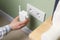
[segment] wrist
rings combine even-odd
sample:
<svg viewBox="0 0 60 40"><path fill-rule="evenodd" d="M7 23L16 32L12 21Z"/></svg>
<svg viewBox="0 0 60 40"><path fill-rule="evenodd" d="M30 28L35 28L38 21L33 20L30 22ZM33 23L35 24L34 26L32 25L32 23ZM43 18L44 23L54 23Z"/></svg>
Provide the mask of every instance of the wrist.
<svg viewBox="0 0 60 40"><path fill-rule="evenodd" d="M10 24L8 24L11 29L12 30L13 30L13 26Z"/></svg>
<svg viewBox="0 0 60 40"><path fill-rule="evenodd" d="M8 25L5 26L6 30L7 33L11 31L13 29Z"/></svg>

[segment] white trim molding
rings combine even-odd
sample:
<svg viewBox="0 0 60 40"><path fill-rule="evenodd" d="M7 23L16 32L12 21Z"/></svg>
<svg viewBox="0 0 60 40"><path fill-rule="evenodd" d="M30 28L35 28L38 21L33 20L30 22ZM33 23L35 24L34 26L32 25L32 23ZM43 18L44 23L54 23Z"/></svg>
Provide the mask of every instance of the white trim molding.
<svg viewBox="0 0 60 40"><path fill-rule="evenodd" d="M0 9L0 14L8 20L11 21L13 20L13 17L12 17L5 12L1 10Z"/></svg>

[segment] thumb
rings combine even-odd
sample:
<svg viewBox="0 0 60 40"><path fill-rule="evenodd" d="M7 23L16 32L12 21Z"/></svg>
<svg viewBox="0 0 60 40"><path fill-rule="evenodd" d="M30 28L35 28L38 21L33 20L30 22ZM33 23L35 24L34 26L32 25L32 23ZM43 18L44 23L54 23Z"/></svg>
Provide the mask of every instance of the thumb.
<svg viewBox="0 0 60 40"><path fill-rule="evenodd" d="M19 16L18 16L13 20L17 21L19 18Z"/></svg>

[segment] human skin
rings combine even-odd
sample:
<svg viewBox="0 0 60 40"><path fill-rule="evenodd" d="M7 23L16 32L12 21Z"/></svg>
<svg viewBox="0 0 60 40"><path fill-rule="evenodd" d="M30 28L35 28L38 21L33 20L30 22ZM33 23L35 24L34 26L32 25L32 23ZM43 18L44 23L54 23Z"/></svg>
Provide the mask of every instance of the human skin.
<svg viewBox="0 0 60 40"><path fill-rule="evenodd" d="M17 16L17 17L13 19L13 20L9 25L12 30L16 30L21 28L28 24L29 20L30 19L25 18L27 19L21 22L19 20L19 16Z"/></svg>

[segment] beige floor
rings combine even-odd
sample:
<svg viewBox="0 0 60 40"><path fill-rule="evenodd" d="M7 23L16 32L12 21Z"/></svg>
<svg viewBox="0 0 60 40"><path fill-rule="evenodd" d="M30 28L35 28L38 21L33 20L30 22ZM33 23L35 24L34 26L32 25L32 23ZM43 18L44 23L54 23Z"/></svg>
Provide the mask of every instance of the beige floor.
<svg viewBox="0 0 60 40"><path fill-rule="evenodd" d="M20 30L16 30L11 32L5 36L2 40L28 40L28 35L24 33L26 32L23 32L23 31L19 29ZM0 26L2 26L8 24L10 22L8 20L0 15Z"/></svg>
<svg viewBox="0 0 60 40"><path fill-rule="evenodd" d="M9 21L5 18L1 16L3 15L0 15L0 26L3 26L9 23Z"/></svg>
<svg viewBox="0 0 60 40"><path fill-rule="evenodd" d="M26 39L28 35L26 35L23 31L19 30L14 31L10 32L7 36L2 39L5 40L28 40Z"/></svg>

